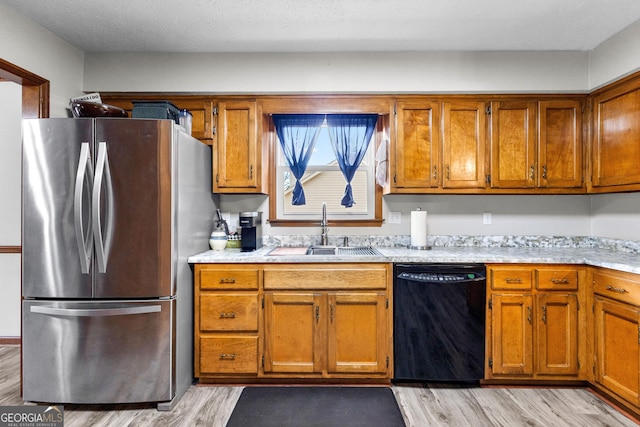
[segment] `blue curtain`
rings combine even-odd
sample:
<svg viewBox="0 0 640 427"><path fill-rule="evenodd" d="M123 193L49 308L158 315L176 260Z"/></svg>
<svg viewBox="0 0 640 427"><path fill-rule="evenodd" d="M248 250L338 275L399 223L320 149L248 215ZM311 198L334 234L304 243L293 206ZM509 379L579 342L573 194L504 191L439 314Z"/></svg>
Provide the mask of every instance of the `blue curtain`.
<svg viewBox="0 0 640 427"><path fill-rule="evenodd" d="M305 195L300 180L304 174L325 117L324 115L308 114L274 114L272 117L277 134L286 160L296 180L295 186L292 195L292 205L306 205L306 200Z"/></svg>
<svg viewBox="0 0 640 427"><path fill-rule="evenodd" d="M347 182L341 205L347 207L352 207L355 202L353 198L351 182L366 152L375 128L377 118L377 114L332 114L326 116L329 134L333 149L340 168Z"/></svg>

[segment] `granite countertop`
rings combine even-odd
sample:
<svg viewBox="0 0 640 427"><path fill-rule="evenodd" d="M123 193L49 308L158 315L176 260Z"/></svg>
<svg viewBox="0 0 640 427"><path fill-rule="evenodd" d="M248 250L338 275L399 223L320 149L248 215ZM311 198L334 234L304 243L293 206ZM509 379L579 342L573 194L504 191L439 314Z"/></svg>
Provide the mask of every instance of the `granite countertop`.
<svg viewBox="0 0 640 427"><path fill-rule="evenodd" d="M373 262L412 263L420 262L430 263L538 263L581 264L640 274L640 253L627 252L598 248L536 247L434 247L429 250L415 250L399 247L376 247L381 256L295 255L273 256L268 254L274 246L266 246L252 252L242 252L238 249L226 249L222 251L209 250L189 257L188 262L192 264L205 263L282 263Z"/></svg>

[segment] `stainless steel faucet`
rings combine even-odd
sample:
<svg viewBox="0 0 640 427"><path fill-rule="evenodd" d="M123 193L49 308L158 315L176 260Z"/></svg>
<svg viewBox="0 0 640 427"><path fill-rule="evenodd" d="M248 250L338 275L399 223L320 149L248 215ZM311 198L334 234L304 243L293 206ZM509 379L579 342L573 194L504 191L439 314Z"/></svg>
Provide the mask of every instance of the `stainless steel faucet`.
<svg viewBox="0 0 640 427"><path fill-rule="evenodd" d="M320 223L321 229L322 227L321 234L321 245L325 246L328 245L328 226L326 210L326 202L322 202L322 218Z"/></svg>

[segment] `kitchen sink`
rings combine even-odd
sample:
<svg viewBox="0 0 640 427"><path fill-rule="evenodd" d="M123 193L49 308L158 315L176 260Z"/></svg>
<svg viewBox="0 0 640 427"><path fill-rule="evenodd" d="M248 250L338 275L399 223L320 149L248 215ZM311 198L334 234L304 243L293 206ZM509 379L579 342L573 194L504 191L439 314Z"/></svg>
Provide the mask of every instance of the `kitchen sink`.
<svg viewBox="0 0 640 427"><path fill-rule="evenodd" d="M347 247L325 246L310 246L307 251L307 255L332 255L355 256L378 256L382 255L379 251L374 248L370 246L358 247Z"/></svg>

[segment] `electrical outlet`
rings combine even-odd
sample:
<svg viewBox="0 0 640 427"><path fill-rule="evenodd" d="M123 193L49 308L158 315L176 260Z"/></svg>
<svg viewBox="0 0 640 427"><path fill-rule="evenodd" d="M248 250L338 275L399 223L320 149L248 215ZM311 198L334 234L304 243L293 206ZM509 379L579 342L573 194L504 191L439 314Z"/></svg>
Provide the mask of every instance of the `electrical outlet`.
<svg viewBox="0 0 640 427"><path fill-rule="evenodd" d="M389 214L388 223L393 224L400 224L401 222L401 212L394 212L390 211Z"/></svg>
<svg viewBox="0 0 640 427"><path fill-rule="evenodd" d="M484 212L483 215L483 224L486 225L490 225L492 222L492 213L490 212Z"/></svg>

